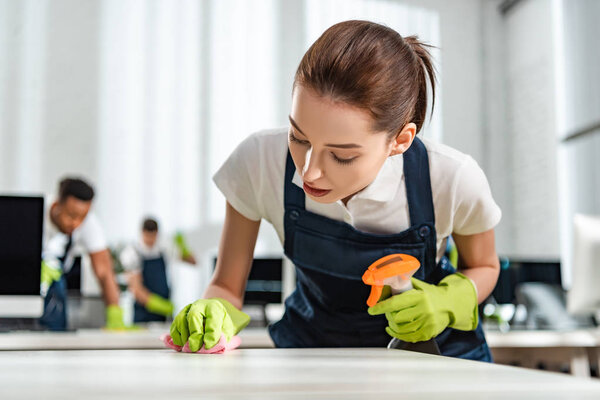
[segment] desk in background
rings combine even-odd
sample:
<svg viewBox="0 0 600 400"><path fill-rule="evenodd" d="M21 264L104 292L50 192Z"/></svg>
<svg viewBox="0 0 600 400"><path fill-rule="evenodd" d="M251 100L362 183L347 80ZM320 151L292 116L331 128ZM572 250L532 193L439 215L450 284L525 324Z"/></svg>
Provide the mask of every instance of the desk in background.
<svg viewBox="0 0 600 400"><path fill-rule="evenodd" d="M555 366L568 365L572 375L589 378L591 366L599 372L600 362L600 328L568 331L532 330L511 331L505 333L490 331L486 331L486 337L496 363L507 364L516 364L529 368L537 368L538 364L542 363L548 366Z"/></svg>

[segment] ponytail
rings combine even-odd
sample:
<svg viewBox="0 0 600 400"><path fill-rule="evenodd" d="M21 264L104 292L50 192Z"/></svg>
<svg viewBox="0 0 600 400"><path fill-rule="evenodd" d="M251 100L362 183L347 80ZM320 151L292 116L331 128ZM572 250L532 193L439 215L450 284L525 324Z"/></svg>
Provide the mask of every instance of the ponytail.
<svg viewBox="0 0 600 400"><path fill-rule="evenodd" d="M429 78L429 83L431 87L432 95L432 105L430 117L432 116L435 103L435 82L436 78L435 69L432 62L430 53L428 49L434 47L420 41L417 36L404 37L404 41L408 44L416 56L418 65L418 95L411 121L417 125L417 132L420 130L425 121L427 110L427 78Z"/></svg>

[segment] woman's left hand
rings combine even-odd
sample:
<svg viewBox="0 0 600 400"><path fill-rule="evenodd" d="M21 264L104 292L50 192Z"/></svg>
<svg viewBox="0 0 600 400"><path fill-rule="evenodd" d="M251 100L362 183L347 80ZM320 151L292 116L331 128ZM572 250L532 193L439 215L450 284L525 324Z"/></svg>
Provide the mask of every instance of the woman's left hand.
<svg viewBox="0 0 600 400"><path fill-rule="evenodd" d="M455 273L443 279L437 286L412 278L413 289L397 295L376 304L368 309L369 314L374 315L385 314L388 321L387 333L391 336L407 342L417 342L426 341L438 335L447 327L467 331L473 330L477 327L478 321L477 292L470 279L459 273Z"/></svg>

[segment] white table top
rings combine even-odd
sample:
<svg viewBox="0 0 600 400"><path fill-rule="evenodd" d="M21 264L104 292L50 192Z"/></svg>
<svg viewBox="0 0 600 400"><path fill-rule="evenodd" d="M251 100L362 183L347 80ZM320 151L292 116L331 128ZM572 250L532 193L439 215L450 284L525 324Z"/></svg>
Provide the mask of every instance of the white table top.
<svg viewBox="0 0 600 400"><path fill-rule="evenodd" d="M395 350L354 348L350 349L239 349L223 355L202 355L178 353L168 350L36 351L12 351L0 352L0 398L7 399L145 399L165 398L179 400L195 398L210 399L376 399L395 398L428 399L441 398L446 399L600 399L600 382L551 373Z"/></svg>
<svg viewBox="0 0 600 400"><path fill-rule="evenodd" d="M121 349L163 349L164 345L159 339L162 334L169 332L169 325L157 324L152 324L143 329L132 331L111 331L92 329L83 329L72 332L34 332L22 331L6 333L0 333L0 350L98 350ZM272 348L274 345L265 329L247 328L240 333L243 348Z"/></svg>

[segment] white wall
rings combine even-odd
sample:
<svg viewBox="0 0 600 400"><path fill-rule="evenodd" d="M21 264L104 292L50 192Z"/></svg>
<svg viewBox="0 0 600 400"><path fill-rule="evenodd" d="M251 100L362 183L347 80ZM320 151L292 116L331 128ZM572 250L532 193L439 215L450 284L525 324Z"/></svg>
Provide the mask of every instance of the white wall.
<svg viewBox="0 0 600 400"><path fill-rule="evenodd" d="M600 50L597 39L600 35L600 27L597 20L600 15L600 2L592 0L567 1L557 0L555 4L556 19L559 25L555 36L559 53L556 62L558 83L557 92L557 136L560 141L558 162L560 197L561 262L564 267L562 271L564 285L569 288L572 282L582 282L573 278L574 273L587 274L592 265L573 265L573 250L575 246L573 229L575 213L600 216L600 103ZM588 290L587 285L575 288L575 290ZM583 255L580 260L590 259Z"/></svg>
<svg viewBox="0 0 600 400"><path fill-rule="evenodd" d="M518 258L555 260L560 258L557 148L557 124L555 52L553 1L543 0L522 0L504 16L499 10L502 0L484 0L480 1L406 1L439 11L441 25L443 84L443 122L444 142L470 154L478 161L486 173L495 199L503 211L503 218L496 230L496 243L499 254ZM583 91L597 79L597 69L588 65L578 76L586 76L585 83L578 85L576 90ZM588 96L596 96L584 106L583 110L600 108L594 106L600 91L588 91ZM575 12L574 20L595 19L595 13L589 10L585 15ZM594 34L588 29L580 34L593 41ZM574 96L571 105L578 105L581 97ZM577 55L594 53L578 50ZM576 115L584 111L574 106Z"/></svg>
<svg viewBox="0 0 600 400"><path fill-rule="evenodd" d="M511 231L513 232L512 254L527 257L558 259L560 255L558 223L558 204L557 159L554 52L552 2L544 0L527 0L518 4L506 14L507 78L507 126L511 143L510 151L512 156L510 171L513 187L512 192L513 214Z"/></svg>
<svg viewBox="0 0 600 400"><path fill-rule="evenodd" d="M426 7L439 13L440 25L442 78L440 95L443 103L442 118L444 143L471 155L480 164L487 176L495 200L502 210L503 217L496 229L496 246L499 254L508 255L514 252L514 238L516 226L513 215L513 178L510 166L512 162L511 141L507 139L507 58L506 24L498 8L502 0L465 0L443 1L430 0L420 1L402 1L408 4Z"/></svg>
<svg viewBox="0 0 600 400"><path fill-rule="evenodd" d="M47 1L19 1L2 0L0 4L0 29L4 30L0 47L2 54L0 65L0 145L0 191L36 191L48 193L55 191L58 178L67 171L76 171L87 176L97 177L96 141L97 125L98 78L97 37L98 11L97 2L53 1L51 8Z"/></svg>
<svg viewBox="0 0 600 400"><path fill-rule="evenodd" d="M507 47L505 29L505 21L498 8L503 0L483 1L482 19L481 23L483 42L482 46L483 72L482 92L483 96L482 131L483 151L484 156L483 167L487 176L495 199L502 211L502 219L495 231L498 254L509 255L513 250L513 230L515 226L513 222L513 180L511 172L512 159L511 142L508 129L507 114Z"/></svg>
<svg viewBox="0 0 600 400"><path fill-rule="evenodd" d="M560 256L559 233L556 124L554 51L552 2L544 0L522 0L503 15L499 8L502 0L482 1L483 69L483 141L484 167L495 197L503 212L503 218L497 230L497 247L499 254L516 258L557 260Z"/></svg>
<svg viewBox="0 0 600 400"><path fill-rule="evenodd" d="M483 94L481 87L483 77L482 72L482 43L481 24L482 0L455 0L451 1L437 0L398 0L404 4L429 9L438 13L440 24L441 78L439 95L443 103L442 120L443 141L447 144L469 154L483 166L485 158L482 132L483 120Z"/></svg>

